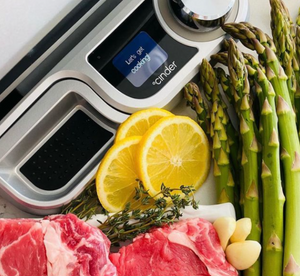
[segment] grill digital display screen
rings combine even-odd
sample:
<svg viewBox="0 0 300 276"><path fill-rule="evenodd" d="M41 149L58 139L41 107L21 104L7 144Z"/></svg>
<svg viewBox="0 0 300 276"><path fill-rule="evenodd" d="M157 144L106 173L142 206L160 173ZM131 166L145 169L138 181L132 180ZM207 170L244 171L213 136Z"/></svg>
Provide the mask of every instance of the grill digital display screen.
<svg viewBox="0 0 300 276"><path fill-rule="evenodd" d="M95 70L116 89L128 97L136 99L146 99L156 94L181 70L198 51L197 48L185 45L177 41L165 32L157 18L153 4L153 1L148 0L142 2L140 6L119 26L89 54L88 61Z"/></svg>
<svg viewBox="0 0 300 276"><path fill-rule="evenodd" d="M136 87L140 87L168 58L168 54L149 36L146 32L142 31L113 59L113 64L132 84Z"/></svg>

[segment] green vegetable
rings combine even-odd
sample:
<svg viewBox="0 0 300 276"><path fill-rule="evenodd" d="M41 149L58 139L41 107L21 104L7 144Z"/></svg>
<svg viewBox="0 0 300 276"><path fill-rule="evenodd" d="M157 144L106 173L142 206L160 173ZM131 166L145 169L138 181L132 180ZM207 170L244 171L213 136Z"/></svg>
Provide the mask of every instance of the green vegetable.
<svg viewBox="0 0 300 276"><path fill-rule="evenodd" d="M299 140L295 117L292 106L287 85L287 77L282 68L274 51L268 45L266 37L262 31L252 26L250 30L244 23L232 23L230 24L225 24L223 28L235 38L239 38L244 45L251 45L257 52L261 60L265 63L267 76L269 80L272 84L276 95L276 103L279 126L279 131L282 150L281 155L284 170L286 203L285 218L284 260L283 269L283 275L288 276L292 275L295 276L300 276L300 241L299 237L300 229L300 191L299 187L300 179L300 149Z"/></svg>
<svg viewBox="0 0 300 276"><path fill-rule="evenodd" d="M224 64L222 65L228 66L228 52L219 52L210 56L211 60L217 63Z"/></svg>
<svg viewBox="0 0 300 276"><path fill-rule="evenodd" d="M181 210L188 206L192 206L194 209L198 209L198 205L191 194L194 194L195 189L189 186L182 186L178 189L171 189L162 184L160 192L154 197L150 196L141 183L140 184L136 191L133 204L127 203L124 210L111 215L108 214L108 218L100 224L99 228L109 239L112 245L118 245L122 241L131 240L141 233L144 233L154 227L158 227L178 221L182 214ZM174 191L182 193L173 194Z"/></svg>
<svg viewBox="0 0 300 276"><path fill-rule="evenodd" d="M230 40L229 44L228 59L228 67L231 79L236 92L235 101L237 108L240 110L239 114L240 124L240 132L242 139L242 158L243 176L244 206L243 204L244 212L244 217L250 218L252 222L252 229L248 239L260 242L261 231L259 203L259 174L258 170L259 162L259 155L260 147L255 132L255 124L250 105L250 87L248 79L248 75L243 55L238 49L234 41ZM260 275L260 260L256 260L258 261L250 268L243 273L248 276Z"/></svg>
<svg viewBox="0 0 300 276"><path fill-rule="evenodd" d="M197 116L197 121L200 126L208 137L210 136L210 111L208 105L202 97L198 86L195 83L191 82L187 84L186 84L183 90L184 97L187 101L187 105L191 107L196 112Z"/></svg>
<svg viewBox="0 0 300 276"><path fill-rule="evenodd" d="M276 112L275 99L275 93L271 84L264 73L259 68L255 69L253 66L247 65L248 72L255 81L255 89L259 99L261 113L260 119L262 143L262 175L261 173L263 188L263 220L262 224L263 228L262 251L262 275L266 276L270 275L275 276L282 276L283 246L284 214L284 203L285 199L282 191L280 165L280 153L278 127L278 120Z"/></svg>
<svg viewBox="0 0 300 276"><path fill-rule="evenodd" d="M295 110L297 118L298 130L299 135L300 133L300 71L299 67L300 61L300 10L299 8L299 13L297 18L296 21L295 44L295 55L296 63L294 60L293 65L293 69L295 73L297 84L295 96Z"/></svg>
<svg viewBox="0 0 300 276"><path fill-rule="evenodd" d="M300 62L300 9L299 7L298 15L296 21L296 28L295 37L296 55L298 63Z"/></svg>
<svg viewBox="0 0 300 276"><path fill-rule="evenodd" d="M226 124L229 120L227 115L217 100L213 103L211 117L212 117L211 126L212 130L211 133L211 137L213 141L213 149L214 169L214 173L216 184L217 189L218 203L230 202L234 204L235 200L234 195L234 187L235 185L230 168L230 162L229 155L230 151L228 138L226 132Z"/></svg>
<svg viewBox="0 0 300 276"><path fill-rule="evenodd" d="M271 27L273 38L277 51L276 53L279 61L281 64L288 78L287 81L292 107L295 108L296 78L294 70L294 66L298 67L297 61L294 57L295 51L295 42L293 36L293 32L292 23L290 17L286 8L281 0L270 0L271 10ZM298 113L298 109L295 109L296 113ZM300 114L296 116L300 118ZM300 101L299 97L298 100ZM299 103L296 104L299 105Z"/></svg>
<svg viewBox="0 0 300 276"><path fill-rule="evenodd" d="M97 214L104 214L105 210L100 203L97 195L96 188L95 180L94 180L89 183L79 195L69 203L67 205L63 206L61 213L64 214L71 213L76 214L78 218L88 220L92 217Z"/></svg>
<svg viewBox="0 0 300 276"><path fill-rule="evenodd" d="M219 83L220 83L224 93L226 96L229 102L233 107L235 102L234 97L234 93L232 85L230 78L225 72L222 68L218 67L220 68L215 68L215 72L216 76L218 79ZM226 52L226 61L222 60L224 63L225 61L227 66L227 62L228 56ZM221 55L222 53L220 52L219 54Z"/></svg>
<svg viewBox="0 0 300 276"><path fill-rule="evenodd" d="M97 214L103 214L107 215L107 219L103 222L101 222L99 227L110 240L112 245L118 245L120 241L131 240L139 234L143 233L155 226L157 227L177 221L182 215L181 210L188 206L192 206L195 210L199 207L193 196L195 189L191 186L182 186L178 189L171 189L162 184L160 192L155 197L151 197L140 182L138 188L136 188L133 203L127 203L123 210L114 214L108 214L99 201L97 195L95 182L93 180L77 198L72 201L62 209L62 214L72 213L83 219L87 220ZM176 194L172 193L176 191Z"/></svg>
<svg viewBox="0 0 300 276"><path fill-rule="evenodd" d="M241 160L241 155L239 147L240 142L239 141L239 132L237 131L236 130L228 117L229 122L227 124L227 130L229 142L231 159L230 161L233 166L235 174L236 174L236 182L240 182L237 180L239 179L239 175L241 168L240 162ZM222 68L215 68L215 73L217 77L218 81L222 88L225 95L226 95L229 102L233 107L234 105L234 91L230 78L225 72ZM227 113L226 116L228 116Z"/></svg>
<svg viewBox="0 0 300 276"><path fill-rule="evenodd" d="M206 97L212 103L210 135L212 139L212 143L214 164L214 173L216 184L218 203L230 202L234 204L238 212L239 208L239 193L235 184L234 177L233 179L234 170L232 170L230 165L232 154L234 155L235 162L233 168L239 171L240 167L236 161L239 147L237 132L236 132L229 119L227 112L227 107L221 97L218 80L212 67L208 61L204 59L200 67L200 83L202 84Z"/></svg>

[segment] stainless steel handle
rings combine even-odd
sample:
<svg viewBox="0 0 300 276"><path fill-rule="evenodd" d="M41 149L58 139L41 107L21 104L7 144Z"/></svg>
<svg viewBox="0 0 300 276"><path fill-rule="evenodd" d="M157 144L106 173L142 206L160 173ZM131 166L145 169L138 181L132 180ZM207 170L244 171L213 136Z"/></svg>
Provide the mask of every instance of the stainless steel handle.
<svg viewBox="0 0 300 276"><path fill-rule="evenodd" d="M229 15L235 3L235 0L169 0L170 7L174 15L179 22L186 27L194 31L201 32L205 32L210 31L219 27L225 22Z"/></svg>

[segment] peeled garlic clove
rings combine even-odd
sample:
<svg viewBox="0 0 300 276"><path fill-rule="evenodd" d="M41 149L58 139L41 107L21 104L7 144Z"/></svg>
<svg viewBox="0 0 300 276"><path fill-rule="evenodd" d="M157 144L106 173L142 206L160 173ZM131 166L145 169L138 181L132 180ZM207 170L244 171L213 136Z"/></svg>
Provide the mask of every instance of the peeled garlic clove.
<svg viewBox="0 0 300 276"><path fill-rule="evenodd" d="M219 237L221 245L224 251L227 246L228 242L230 238L234 232L236 227L236 221L234 218L230 217L220 217L222 218L218 218L213 224L214 227Z"/></svg>
<svg viewBox="0 0 300 276"><path fill-rule="evenodd" d="M248 241L232 243L228 246L225 251L226 257L230 264L238 270L243 270L247 269L253 265L255 263L259 256L261 251L261 246L258 242L250 240L246 240Z"/></svg>
<svg viewBox="0 0 300 276"><path fill-rule="evenodd" d="M242 218L236 222L236 226L235 230L233 234L230 238L231 243L237 242L241 242L245 241L248 235L250 234L252 226L252 223L250 218Z"/></svg>

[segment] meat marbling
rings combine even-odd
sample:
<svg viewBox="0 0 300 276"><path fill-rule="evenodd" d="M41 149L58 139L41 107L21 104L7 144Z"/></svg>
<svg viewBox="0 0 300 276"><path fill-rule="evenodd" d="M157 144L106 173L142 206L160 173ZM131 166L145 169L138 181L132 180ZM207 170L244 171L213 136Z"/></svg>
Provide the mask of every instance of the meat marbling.
<svg viewBox="0 0 300 276"><path fill-rule="evenodd" d="M109 255L110 243L106 236L98 229L82 221L72 214L62 215L49 216L42 220L20 219L0 219L0 276L7 276L81 276L117 276L116 269L109 259Z"/></svg>
<svg viewBox="0 0 300 276"><path fill-rule="evenodd" d="M161 228L153 229L148 233L138 236L131 244L120 249L119 253L109 255L110 243L106 236L98 229L80 220L75 216L70 214L50 216L42 220L24 219L0 219L0 276L118 276L230 276L238 276L237 272L226 260L216 232L211 223L202 219L194 219L184 220Z"/></svg>
<svg viewBox="0 0 300 276"><path fill-rule="evenodd" d="M217 234L211 223L202 219L191 219L178 222L172 225L154 229L148 233L138 236L131 244L120 249L119 253L115 253L110 255L111 262L116 265L119 276L220 276L238 276L237 270L230 265L226 259Z"/></svg>

